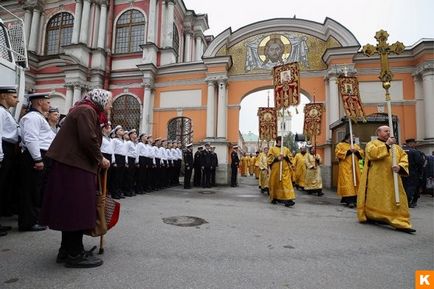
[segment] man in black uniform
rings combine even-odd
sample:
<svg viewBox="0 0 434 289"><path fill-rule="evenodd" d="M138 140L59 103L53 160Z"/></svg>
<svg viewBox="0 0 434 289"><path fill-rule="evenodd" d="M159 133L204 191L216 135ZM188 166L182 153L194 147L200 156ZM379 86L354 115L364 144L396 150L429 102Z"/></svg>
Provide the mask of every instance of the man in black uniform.
<svg viewBox="0 0 434 289"><path fill-rule="evenodd" d="M193 158L192 147L192 143L188 144L187 144L186 148L183 153L183 157L185 166L184 173L184 189L189 189L192 187L191 186L190 182L192 173L193 165Z"/></svg>
<svg viewBox="0 0 434 289"><path fill-rule="evenodd" d="M201 164L203 176L202 179L202 187L205 188L210 188L211 186L211 180L212 160L212 154L210 149L210 145L211 144L207 143L205 145L205 149L202 153Z"/></svg>
<svg viewBox="0 0 434 289"><path fill-rule="evenodd" d="M193 164L194 170L194 186L198 187L199 186L201 185L202 176L201 171L201 159L203 147L199 145L198 149L194 155L194 160Z"/></svg>
<svg viewBox="0 0 434 289"><path fill-rule="evenodd" d="M407 139L406 144L402 147L408 156L409 168L409 175L402 178L403 185L407 194L408 204L410 208L416 207L419 196L419 189L424 168L425 158L422 152L418 151L415 147L416 143L414 139Z"/></svg>
<svg viewBox="0 0 434 289"><path fill-rule="evenodd" d="M238 150L238 146L236 144L234 147L233 145L233 150L231 154L231 187L235 187L238 186L237 181L237 174L239 163L239 159L237 151Z"/></svg>
<svg viewBox="0 0 434 289"><path fill-rule="evenodd" d="M216 184L216 168L218 165L218 157L216 153L215 152L215 146L212 146L211 149L211 157L212 161L211 174L211 186L215 186Z"/></svg>

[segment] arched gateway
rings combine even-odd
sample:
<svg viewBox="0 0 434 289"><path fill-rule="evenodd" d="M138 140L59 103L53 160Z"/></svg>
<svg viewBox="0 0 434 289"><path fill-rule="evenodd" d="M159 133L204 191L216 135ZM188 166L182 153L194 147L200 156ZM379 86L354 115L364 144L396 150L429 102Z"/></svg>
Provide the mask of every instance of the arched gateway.
<svg viewBox="0 0 434 289"><path fill-rule="evenodd" d="M352 33L334 20L327 18L323 24L299 19L276 19L258 22L242 28L233 33L230 29L225 30L210 43L202 58L203 62L165 69L161 68L156 78L154 108L154 118L153 135L163 135L164 124L174 117L174 113L191 118L195 132L194 137L195 143L206 141L214 143L221 163L219 167L219 181L225 183L227 179L228 149L229 145L238 141L240 103L245 96L255 91L272 87L271 68L279 63L298 61L301 66L301 88L309 97L315 94L317 102L327 103L325 107L334 106L329 112L329 116L323 122L322 134L318 140L319 145L324 145L329 137L326 125L340 118L337 94L331 101L327 96L329 87L335 88L335 75L341 67L335 65L330 68L330 56L338 54L350 70L354 66L350 60L361 46ZM332 48L345 49L337 54L329 52ZM326 50L330 55L326 56Z"/></svg>

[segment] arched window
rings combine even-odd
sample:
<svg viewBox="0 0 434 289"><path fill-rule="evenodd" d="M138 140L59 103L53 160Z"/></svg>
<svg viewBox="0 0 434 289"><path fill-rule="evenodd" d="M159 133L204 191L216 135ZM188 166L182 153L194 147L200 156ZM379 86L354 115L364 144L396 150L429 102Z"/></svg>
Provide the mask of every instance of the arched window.
<svg viewBox="0 0 434 289"><path fill-rule="evenodd" d="M116 32L115 49L115 53L128 53L142 51L139 45L144 43L145 29L145 17L140 11L132 9L125 12L120 16L116 24Z"/></svg>
<svg viewBox="0 0 434 289"><path fill-rule="evenodd" d="M168 126L168 139L171 140L181 141L182 145L184 146L192 142L193 141L193 137L192 122L190 118L184 117L178 117L169 121Z"/></svg>
<svg viewBox="0 0 434 289"><path fill-rule="evenodd" d="M50 19L47 26L46 41L46 55L53 55L57 54L62 53L61 46L70 44L72 36L74 18L72 14L64 12L57 14Z"/></svg>
<svg viewBox="0 0 434 289"><path fill-rule="evenodd" d="M173 24L173 48L175 51L179 59L179 36L177 28L175 24Z"/></svg>
<svg viewBox="0 0 434 289"><path fill-rule="evenodd" d="M115 99L112 106L111 117L113 125L121 125L125 129L129 130L134 128L139 130L140 120L140 104L138 100L134 97L130 95L123 95Z"/></svg>

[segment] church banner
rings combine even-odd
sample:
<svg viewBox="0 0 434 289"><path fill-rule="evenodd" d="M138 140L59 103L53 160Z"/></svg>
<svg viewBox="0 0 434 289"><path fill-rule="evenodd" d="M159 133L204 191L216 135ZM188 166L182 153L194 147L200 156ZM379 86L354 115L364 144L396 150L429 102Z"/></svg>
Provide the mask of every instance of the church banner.
<svg viewBox="0 0 434 289"><path fill-rule="evenodd" d="M338 87L341 97L346 115L349 118L357 122L357 119L361 119L365 120L365 115L361 101L360 97L359 88L359 83L357 77L340 76L338 79Z"/></svg>
<svg viewBox="0 0 434 289"><path fill-rule="evenodd" d="M295 106L299 104L299 100L300 96L299 91L299 84L300 80L299 73L299 65L297 61L292 63L285 64L273 67L274 98L275 96L275 107L277 110L291 106Z"/></svg>
<svg viewBox="0 0 434 289"><path fill-rule="evenodd" d="M277 136L277 116L276 111L274 108L270 107L259 107L258 109L259 125L259 139L262 140L269 141L274 140Z"/></svg>
<svg viewBox="0 0 434 289"><path fill-rule="evenodd" d="M325 111L324 104L320 103L309 103L311 104L306 104L304 108L304 131L305 135L311 137L320 135L321 131L321 121L323 112Z"/></svg>

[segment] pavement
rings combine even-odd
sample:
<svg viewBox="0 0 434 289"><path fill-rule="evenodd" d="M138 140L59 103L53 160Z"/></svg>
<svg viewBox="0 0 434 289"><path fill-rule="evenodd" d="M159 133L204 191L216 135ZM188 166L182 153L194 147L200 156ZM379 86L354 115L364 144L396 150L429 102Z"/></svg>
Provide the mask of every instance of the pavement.
<svg viewBox="0 0 434 289"><path fill-rule="evenodd" d="M324 190L325 195L319 198L297 190L296 205L291 208L270 204L267 197L260 193L253 177L240 178L240 187L219 187L208 189L196 188L186 191L181 186L121 200L121 215L119 223L105 236L105 253L99 256L105 261L101 267L86 269L69 269L54 262L60 243L60 232L48 230L41 232L18 232L16 217L2 218L2 224L15 227L8 236L0 238L0 288L55 288L70 289L74 288L203 289L252 289L285 288L308 289L324 288L337 289L383 289L387 288L400 289L414 288L414 275L416 270L434 270L434 205L432 196L423 195L417 208L410 210L413 227L418 230L414 235L398 232L386 226L371 225L358 223L355 210L342 206L334 191ZM99 243L99 238L85 237L85 245L87 249ZM194 226L187 226L193 217L201 218Z"/></svg>

